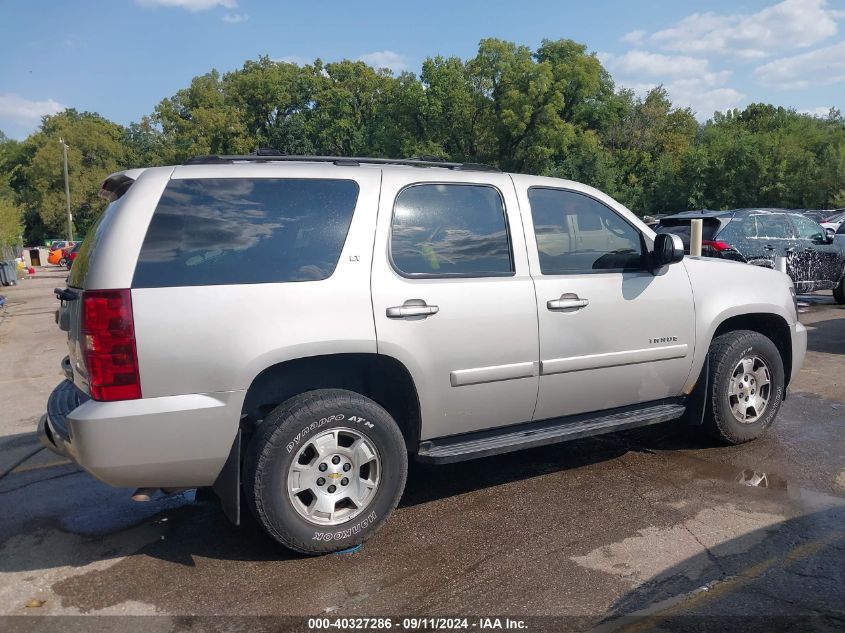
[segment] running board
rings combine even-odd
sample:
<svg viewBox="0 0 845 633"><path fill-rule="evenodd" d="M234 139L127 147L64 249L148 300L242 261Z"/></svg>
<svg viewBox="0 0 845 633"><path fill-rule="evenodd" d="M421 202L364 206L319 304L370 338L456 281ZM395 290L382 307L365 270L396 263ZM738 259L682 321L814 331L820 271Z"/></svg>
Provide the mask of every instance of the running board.
<svg viewBox="0 0 845 633"><path fill-rule="evenodd" d="M523 424L424 441L420 443L417 458L420 462L435 463L451 463L581 438L657 424L681 417L685 411L685 405L680 402L661 401L649 406L629 407Z"/></svg>

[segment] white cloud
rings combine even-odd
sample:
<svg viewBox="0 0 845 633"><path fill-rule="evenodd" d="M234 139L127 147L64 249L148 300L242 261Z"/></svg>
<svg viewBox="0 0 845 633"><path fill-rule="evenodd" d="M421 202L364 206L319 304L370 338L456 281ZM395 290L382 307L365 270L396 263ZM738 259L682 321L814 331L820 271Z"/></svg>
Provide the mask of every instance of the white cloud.
<svg viewBox="0 0 845 633"><path fill-rule="evenodd" d="M724 84L730 76L729 70L720 72L706 72L699 76L675 78L665 82L657 80L649 81L640 79L620 80L619 84L634 91L638 96L643 97L652 89L662 84L674 106L691 108L699 120L703 121L711 117L715 111L724 111L739 106L746 96L741 92Z"/></svg>
<svg viewBox="0 0 845 633"><path fill-rule="evenodd" d="M686 56L672 56L638 50L633 50L621 55L602 53L599 56L602 63L613 72L624 76L641 75L651 77L682 76L709 73L709 62L705 59Z"/></svg>
<svg viewBox="0 0 845 633"><path fill-rule="evenodd" d="M182 8L191 12L197 12L204 11L218 7L229 9L233 9L237 7L237 0L136 0L136 3L141 6L150 8L155 7Z"/></svg>
<svg viewBox="0 0 845 633"><path fill-rule="evenodd" d="M830 106L820 106L815 108L803 109L797 111L802 114L805 114L816 117L825 118L829 115L831 108Z"/></svg>
<svg viewBox="0 0 845 633"><path fill-rule="evenodd" d="M221 19L224 22L232 24L235 24L247 21L249 19L249 15L245 13L239 14L226 13Z"/></svg>
<svg viewBox="0 0 845 633"><path fill-rule="evenodd" d="M754 74L761 84L778 88L784 90L800 89L815 86L829 85L845 81L845 40L836 44L794 56L781 58L762 65L755 69Z"/></svg>
<svg viewBox="0 0 845 633"><path fill-rule="evenodd" d="M16 125L35 125L39 123L42 116L55 114L65 109L64 105L52 99L41 101L33 101L26 99L15 93L1 93L0 98L0 125L7 122Z"/></svg>
<svg viewBox="0 0 845 633"><path fill-rule="evenodd" d="M671 27L653 33L649 39L666 50L687 53L716 53L748 59L759 59L780 51L809 47L837 34L837 20L843 18L843 13L829 8L827 0L785 0L753 14L735 14L721 15L711 12L690 14Z"/></svg>
<svg viewBox="0 0 845 633"><path fill-rule="evenodd" d="M305 57L297 55L289 55L276 58L272 58L272 61L279 63L289 63L298 65L303 66L309 64L314 60L309 59Z"/></svg>
<svg viewBox="0 0 845 633"><path fill-rule="evenodd" d="M394 72L401 72L408 69L407 58L395 52L388 50L362 54L358 59L376 68L387 68Z"/></svg>
<svg viewBox="0 0 845 633"><path fill-rule="evenodd" d="M727 70L713 70L708 60L702 58L679 55L667 55L639 50L632 50L620 56L600 52L599 57L604 65L618 78L618 83L642 96L658 85L663 85L674 105L682 107L691 107L701 120L708 118L717 110L724 110L737 106L744 96L741 92L725 85L733 74Z"/></svg>
<svg viewBox="0 0 845 633"><path fill-rule="evenodd" d="M627 33L620 38L622 42L634 45L638 45L642 43L643 40L647 34L647 31L639 29L638 30L634 30Z"/></svg>

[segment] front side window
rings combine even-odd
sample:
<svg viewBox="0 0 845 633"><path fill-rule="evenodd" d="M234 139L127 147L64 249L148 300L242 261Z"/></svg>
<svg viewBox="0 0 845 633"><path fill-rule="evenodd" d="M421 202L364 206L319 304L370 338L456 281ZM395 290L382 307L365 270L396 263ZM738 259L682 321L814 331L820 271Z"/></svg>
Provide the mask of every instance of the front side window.
<svg viewBox="0 0 845 633"><path fill-rule="evenodd" d="M640 233L607 206L588 196L570 191L541 188L531 188L528 193L536 238L541 272L546 275L581 273L585 272L639 270L643 268L644 254Z"/></svg>
<svg viewBox="0 0 845 633"><path fill-rule="evenodd" d="M825 230L816 222L806 217L798 215L793 215L791 218L792 222L795 227L798 237L805 240L819 240L824 238L825 234Z"/></svg>
<svg viewBox="0 0 845 633"><path fill-rule="evenodd" d="M401 191L395 201L391 230L390 253L394 267L403 275L429 277L451 276L474 277L511 275L514 270L503 202L499 191L489 185L447 184L422 184L411 186Z"/></svg>
<svg viewBox="0 0 845 633"><path fill-rule="evenodd" d="M782 239L793 238L793 228L787 217L781 214L760 214L755 216L757 223L757 235L759 238Z"/></svg>
<svg viewBox="0 0 845 633"><path fill-rule="evenodd" d="M322 280L329 277L336 267L351 221L358 195L358 184L352 180L223 178L217 179L176 179L168 184L154 213L146 235L132 282L135 288L281 282Z"/></svg>

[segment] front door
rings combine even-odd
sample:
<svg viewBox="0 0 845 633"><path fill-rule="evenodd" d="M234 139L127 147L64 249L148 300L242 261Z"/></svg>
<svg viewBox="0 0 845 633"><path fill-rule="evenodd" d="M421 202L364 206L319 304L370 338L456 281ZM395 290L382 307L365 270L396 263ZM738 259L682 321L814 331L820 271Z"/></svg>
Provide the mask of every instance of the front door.
<svg viewBox="0 0 845 633"><path fill-rule="evenodd" d="M409 370L417 389L423 422L421 440L530 421L537 398L538 337L535 290L529 272L521 220L511 181L504 174L411 168L384 172L372 275L372 298L379 353L396 358Z"/></svg>
<svg viewBox="0 0 845 633"><path fill-rule="evenodd" d="M845 253L827 236L826 232L820 225L809 218L793 213L790 218L795 227L798 243L793 260L793 269L796 282L805 282L812 285L812 290L831 289L837 285L845 267Z"/></svg>
<svg viewBox="0 0 845 633"><path fill-rule="evenodd" d="M603 201L579 191L551 187L544 180L514 176L521 205L526 211L526 231L532 272L535 278L540 337L540 385L535 419L543 419L648 402L680 395L689 375L695 343L693 295L683 264L664 267L656 276L646 269L646 242L637 227L611 206L611 200Z"/></svg>

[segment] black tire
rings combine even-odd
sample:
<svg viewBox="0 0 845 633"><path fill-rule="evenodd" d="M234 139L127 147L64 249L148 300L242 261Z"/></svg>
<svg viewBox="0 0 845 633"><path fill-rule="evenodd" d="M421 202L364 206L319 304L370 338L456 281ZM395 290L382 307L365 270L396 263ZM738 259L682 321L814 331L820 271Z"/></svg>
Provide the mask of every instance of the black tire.
<svg viewBox="0 0 845 633"><path fill-rule="evenodd" d="M68 262L69 261L65 258L61 258L59 261L59 266L64 267L66 267Z"/></svg>
<svg viewBox="0 0 845 633"><path fill-rule="evenodd" d="M710 363L709 390L704 420L704 429L721 442L734 445L750 441L759 437L772 425L782 402L785 384L783 362L777 347L769 338L755 331L739 330L725 333L715 338L710 347ZM770 384L766 405L756 415L756 420L744 423L733 413L729 389L734 372L742 359L755 357L763 361L769 370Z"/></svg>
<svg viewBox="0 0 845 633"><path fill-rule="evenodd" d="M838 285L833 289L833 297L837 304L841 305L845 305L845 273L840 280Z"/></svg>
<svg viewBox="0 0 845 633"><path fill-rule="evenodd" d="M407 475L408 455L403 437L393 418L377 403L355 392L337 389L322 389L304 393L285 401L269 414L249 444L244 464L244 495L248 505L260 525L276 541L297 552L315 555L343 550L359 545L375 534L396 507L403 491ZM333 429L348 429L366 439L377 450L379 479L375 491L358 512L347 521L333 525L315 523L300 514L288 492L288 476L297 454L309 445L308 439L319 437Z"/></svg>

